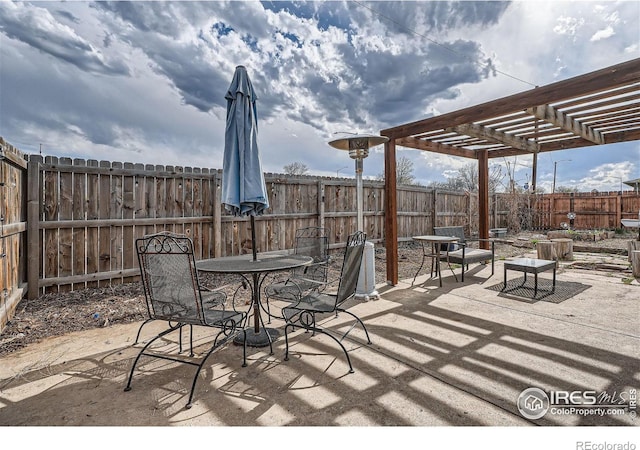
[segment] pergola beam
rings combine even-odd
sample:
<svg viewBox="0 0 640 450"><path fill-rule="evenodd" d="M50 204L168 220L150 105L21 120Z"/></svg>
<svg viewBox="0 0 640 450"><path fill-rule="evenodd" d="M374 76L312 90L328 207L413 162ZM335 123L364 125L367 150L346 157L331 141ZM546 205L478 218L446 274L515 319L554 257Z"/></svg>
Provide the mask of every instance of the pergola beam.
<svg viewBox="0 0 640 450"><path fill-rule="evenodd" d="M400 138L395 141L397 145L427 151L438 153L475 159L476 155L475 151L444 144L423 140L411 137L407 137L403 138Z"/></svg>
<svg viewBox="0 0 640 450"><path fill-rule="evenodd" d="M489 102L429 118L382 130L381 135L396 138L410 136L438 129L443 129L467 123L476 122L510 114L516 111L522 111L537 105L544 105L559 102L563 100L594 93L602 90L611 89L630 83L637 83L640 70L640 58L639 58L580 76L539 87Z"/></svg>
<svg viewBox="0 0 640 450"><path fill-rule="evenodd" d="M640 140L640 129L636 128L637 129L633 129L622 131L607 133L604 134L605 142L607 144L623 142L634 140Z"/></svg>
<svg viewBox="0 0 640 450"><path fill-rule="evenodd" d="M547 105L542 105L527 109L527 111L537 118L548 122L585 139L596 144L604 144L605 142L602 134L592 128L580 123L574 119L566 115L557 109Z"/></svg>
<svg viewBox="0 0 640 450"><path fill-rule="evenodd" d="M523 150L532 153L539 151L539 146L534 142L493 129L476 124L463 124L450 128L460 134L483 139L510 146L516 149Z"/></svg>

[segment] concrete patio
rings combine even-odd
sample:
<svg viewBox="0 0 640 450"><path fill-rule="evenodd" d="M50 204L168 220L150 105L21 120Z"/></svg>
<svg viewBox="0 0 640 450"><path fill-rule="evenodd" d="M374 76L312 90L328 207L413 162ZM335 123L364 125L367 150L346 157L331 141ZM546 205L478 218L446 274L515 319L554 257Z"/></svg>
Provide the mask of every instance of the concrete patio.
<svg viewBox="0 0 640 450"><path fill-rule="evenodd" d="M503 261L496 261L495 275L490 277L490 266L472 265L463 283L455 281L450 271L443 271L443 286L421 275L412 287L410 279L393 286L379 285L379 300L352 301L351 307L366 323L373 343L366 346L361 330L355 329L346 343L356 372L349 375L343 352L329 339L296 331L293 335L291 360L284 361L284 338L276 340L273 356L263 349L248 348L248 367L241 368L241 347L229 344L211 357L200 375L193 408L185 409L194 368L165 361L145 361L136 372L131 392L122 392L136 351L132 345L139 323L109 327L54 338L0 359L0 425L103 426L168 426L172 425L221 426L421 426L638 425L638 419L628 409L619 415L548 414L537 420L528 420L518 411L517 398L524 389L537 386L545 391L594 391L610 395L610 403L628 401L628 394L640 386L640 287L637 280L627 284L607 273L585 270L559 270L557 282L580 284L584 288L572 297L556 302L518 298L490 288L502 282ZM332 327L344 327L348 317L326 317L325 322ZM150 336L161 324L149 324L142 336ZM540 275L548 281L550 273Z"/></svg>

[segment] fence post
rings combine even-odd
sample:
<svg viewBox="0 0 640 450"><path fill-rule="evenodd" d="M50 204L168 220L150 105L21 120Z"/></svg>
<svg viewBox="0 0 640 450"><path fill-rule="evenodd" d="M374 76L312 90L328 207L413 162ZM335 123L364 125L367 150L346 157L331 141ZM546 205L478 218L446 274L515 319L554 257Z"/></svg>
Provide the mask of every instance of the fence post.
<svg viewBox="0 0 640 450"><path fill-rule="evenodd" d="M34 299L38 298L40 292L39 285L40 243L39 231L40 221L40 170L42 157L38 155L31 155L28 162L27 171L27 273L27 299Z"/></svg>
<svg viewBox="0 0 640 450"><path fill-rule="evenodd" d="M434 228L438 226L437 221L437 209L436 211L437 205L437 189L433 189L432 200L432 228Z"/></svg>
<svg viewBox="0 0 640 450"><path fill-rule="evenodd" d="M493 197L493 207L492 211L493 223L493 228L499 228L501 224L499 226L498 219L498 198L497 193L494 192Z"/></svg>
<svg viewBox="0 0 640 450"><path fill-rule="evenodd" d="M318 218L318 227L325 229L325 183L320 179L317 183L317 194L318 200L317 204Z"/></svg>
<svg viewBox="0 0 640 450"><path fill-rule="evenodd" d="M621 226L622 214L622 192L620 192L620 194L616 196L616 215L615 224L613 228L620 228Z"/></svg>

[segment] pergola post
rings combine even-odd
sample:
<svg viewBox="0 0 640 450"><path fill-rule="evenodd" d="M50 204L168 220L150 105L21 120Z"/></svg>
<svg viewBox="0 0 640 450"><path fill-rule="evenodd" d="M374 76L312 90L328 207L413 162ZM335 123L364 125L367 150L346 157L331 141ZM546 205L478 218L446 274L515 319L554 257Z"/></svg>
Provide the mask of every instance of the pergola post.
<svg viewBox="0 0 640 450"><path fill-rule="evenodd" d="M397 217L397 192L396 155L396 145L394 139L390 139L385 145L385 186L384 190L385 194L384 210L385 216L385 238L387 283L394 286L398 284L398 240Z"/></svg>
<svg viewBox="0 0 640 450"><path fill-rule="evenodd" d="M488 153L487 149L478 150L478 191L479 213L479 239L489 239L489 180ZM480 241L480 248L489 249L489 242L485 241Z"/></svg>

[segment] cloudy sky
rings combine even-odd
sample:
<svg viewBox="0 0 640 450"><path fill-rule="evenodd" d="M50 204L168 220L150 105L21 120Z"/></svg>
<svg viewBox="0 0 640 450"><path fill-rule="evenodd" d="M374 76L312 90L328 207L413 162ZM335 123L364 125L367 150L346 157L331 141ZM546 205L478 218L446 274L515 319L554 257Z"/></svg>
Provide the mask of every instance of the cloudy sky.
<svg viewBox="0 0 640 450"><path fill-rule="evenodd" d="M0 136L26 153L115 161L216 168L222 168L226 106L225 95L237 64L246 66L258 95L259 139L264 171L280 173L285 165L294 161L306 164L311 175L353 176L353 160L326 144L344 132L378 133L381 129L455 110L582 74L640 57L640 1L517 1L513 2L377 1L348 1L318 2L199 1L191 2L14 2L0 1ZM619 190L621 179L640 178L640 146L638 142L593 149L546 153L539 157L538 186L551 191L554 165L557 161L557 186L576 184L583 190ZM423 184L441 180L471 160L400 148L397 154L413 160L415 178ZM520 185L530 180L530 159L491 160L505 169L516 167L515 179ZM383 146L374 148L364 164L364 176L374 177L383 172Z"/></svg>

